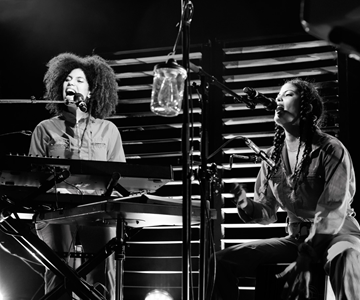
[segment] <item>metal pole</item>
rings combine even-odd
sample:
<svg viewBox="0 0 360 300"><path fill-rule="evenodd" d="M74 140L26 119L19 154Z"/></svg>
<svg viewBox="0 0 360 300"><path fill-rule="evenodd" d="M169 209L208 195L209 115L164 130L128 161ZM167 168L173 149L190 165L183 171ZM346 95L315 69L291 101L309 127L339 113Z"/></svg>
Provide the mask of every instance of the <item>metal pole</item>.
<svg viewBox="0 0 360 300"><path fill-rule="evenodd" d="M182 42L183 58L182 62L184 67L188 74L185 84L183 99L183 116L182 139L182 170L183 192L183 213L182 217L183 221L183 249L182 286L182 300L188 300L190 297L190 282L189 277L191 273L190 265L191 251L191 195L191 180L190 165L189 120L189 101L188 97L189 81L189 28L190 23L187 19L187 10L189 1L185 0L182 3Z"/></svg>
<svg viewBox="0 0 360 300"><path fill-rule="evenodd" d="M208 93L207 84L204 76L201 76L201 85L202 89L201 106L202 119L201 126L201 170L199 176L200 176L201 198L201 207L200 230L200 256L199 285L198 300L205 300L206 274L206 213L207 207L206 205L209 194L208 184L209 182L207 174L207 161L208 153L207 149L208 139Z"/></svg>
<svg viewBox="0 0 360 300"><path fill-rule="evenodd" d="M124 280L124 271L125 249L125 229L124 220L119 216L117 220L116 229L116 233L117 243L115 251L116 269L116 282L115 299L118 300L123 300L124 298L123 292Z"/></svg>

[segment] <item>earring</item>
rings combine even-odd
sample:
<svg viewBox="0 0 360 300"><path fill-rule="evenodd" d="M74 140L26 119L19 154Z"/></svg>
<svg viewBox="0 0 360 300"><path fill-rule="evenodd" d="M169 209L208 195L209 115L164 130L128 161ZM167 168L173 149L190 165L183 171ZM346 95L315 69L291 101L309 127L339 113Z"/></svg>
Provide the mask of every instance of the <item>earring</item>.
<svg viewBox="0 0 360 300"><path fill-rule="evenodd" d="M315 115L313 115L313 126L316 126L317 124L318 117Z"/></svg>
<svg viewBox="0 0 360 300"><path fill-rule="evenodd" d="M306 112L307 114L311 112L312 112L313 108L313 107L311 103L307 104L306 108Z"/></svg>

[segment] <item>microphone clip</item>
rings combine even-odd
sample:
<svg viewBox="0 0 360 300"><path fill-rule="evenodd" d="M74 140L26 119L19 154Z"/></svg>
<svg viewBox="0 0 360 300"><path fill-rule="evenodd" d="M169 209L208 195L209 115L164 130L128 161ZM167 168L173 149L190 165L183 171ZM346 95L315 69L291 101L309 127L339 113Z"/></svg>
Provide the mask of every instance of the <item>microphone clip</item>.
<svg viewBox="0 0 360 300"><path fill-rule="evenodd" d="M229 170L232 170L233 165L234 161L234 159L239 159L243 161L250 162L255 163L253 164L260 163L261 163L262 159L259 156L255 155L244 155L232 154L229 159Z"/></svg>
<svg viewBox="0 0 360 300"><path fill-rule="evenodd" d="M243 90L247 95L248 100L252 103L253 103L254 108L257 104L261 104L269 111L275 111L277 107L277 104L275 100L264 95L260 93L254 89L249 87L245 87Z"/></svg>

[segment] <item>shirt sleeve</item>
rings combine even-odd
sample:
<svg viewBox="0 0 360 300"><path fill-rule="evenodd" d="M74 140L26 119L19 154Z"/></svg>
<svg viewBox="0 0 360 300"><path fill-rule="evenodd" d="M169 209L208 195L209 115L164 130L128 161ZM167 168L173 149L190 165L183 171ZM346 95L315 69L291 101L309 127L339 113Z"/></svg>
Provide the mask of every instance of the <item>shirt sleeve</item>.
<svg viewBox="0 0 360 300"><path fill-rule="evenodd" d="M257 176L254 188L254 199L252 200L248 198L248 205L244 209L238 208L238 212L239 216L244 222L251 223L257 223L266 225L277 221L277 215L276 213L279 207L279 205L274 196L271 189L269 187L264 190L264 185L266 181L267 167L266 163L262 162L261 167Z"/></svg>
<svg viewBox="0 0 360 300"><path fill-rule="evenodd" d="M126 162L126 160L122 142L122 139L119 131L117 127L111 121L109 124L110 128L109 133L109 141L107 153L108 161Z"/></svg>
<svg viewBox="0 0 360 300"><path fill-rule="evenodd" d="M311 233L306 241L311 241L315 250L327 240L340 231L343 225L354 196L356 187L354 170L350 155L346 149L342 144L331 143L322 149L324 169L325 183L323 191L318 201L315 213L314 224Z"/></svg>

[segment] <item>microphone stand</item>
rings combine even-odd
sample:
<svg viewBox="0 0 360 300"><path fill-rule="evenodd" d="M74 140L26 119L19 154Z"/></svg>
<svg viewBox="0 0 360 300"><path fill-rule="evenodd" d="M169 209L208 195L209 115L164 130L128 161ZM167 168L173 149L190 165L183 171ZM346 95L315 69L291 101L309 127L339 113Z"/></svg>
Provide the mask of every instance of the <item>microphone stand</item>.
<svg viewBox="0 0 360 300"><path fill-rule="evenodd" d="M202 75L208 79L210 83L218 87L222 90L234 97L237 101L245 103L248 108L253 109L255 108L256 104L245 97L241 96L237 94L226 86L218 81L215 77L211 75L206 72L200 67L190 62L190 67L193 72L198 73Z"/></svg>
<svg viewBox="0 0 360 300"><path fill-rule="evenodd" d="M201 85L202 89L201 104L201 110L202 114L201 123L201 167L199 175L200 179L201 199L200 222L200 262L199 267L198 300L205 300L206 290L206 255L206 236L207 230L206 215L207 205L206 205L209 194L209 189L208 185L209 183L207 174L208 152L207 146L208 144L208 90L206 85L205 87L206 82L204 76L201 76Z"/></svg>
<svg viewBox="0 0 360 300"><path fill-rule="evenodd" d="M246 98L238 95L217 80L189 61L190 47L190 26L192 15L193 5L191 1L187 0L182 0L181 26L183 59L182 64L188 75L185 80L185 84L183 96L183 113L182 136L182 160L183 208L182 212L183 230L182 239L183 237L182 260L182 300L186 300L190 299L190 282L189 277L191 273L191 217L192 211L191 194L191 181L190 159L191 155L190 150L189 107L189 80L190 69L202 75L202 83L206 77L210 82L233 96L237 100L245 103L249 108L254 109L256 105ZM205 256L205 243L206 229L205 225L206 215L207 186L207 152L206 148L207 144L207 103L203 103L202 110L202 131L201 144L202 158L200 179L202 183L201 188L201 215L200 260L199 289L199 299L205 299L205 275L206 269Z"/></svg>
<svg viewBox="0 0 360 300"><path fill-rule="evenodd" d="M207 226L206 222L207 214L206 216L207 205L206 205L210 190L209 183L216 181L218 179L215 174L217 170L208 170L208 148L207 150L208 138L208 89L207 82L216 86L234 97L237 101L245 103L248 108L253 109L255 108L256 104L252 102L245 97L240 96L221 83L213 76L205 72L202 68L197 66L190 62L189 63L190 69L195 73L199 73L201 80L202 93L200 104L201 102L201 110L202 114L201 125L201 169L199 173L201 194L200 243L200 254L199 289L199 293L198 300L205 300L206 292L206 242Z"/></svg>
<svg viewBox="0 0 360 300"><path fill-rule="evenodd" d="M28 130L20 130L22 131L10 132L0 134L0 137L6 136L10 135L21 134L28 136L31 136L32 135L32 131Z"/></svg>
<svg viewBox="0 0 360 300"><path fill-rule="evenodd" d="M31 100L23 99L0 99L0 104L28 104L26 103L33 104L40 104L57 103L64 103L64 101L50 100L37 100L32 98Z"/></svg>
<svg viewBox="0 0 360 300"><path fill-rule="evenodd" d="M190 282L189 277L191 273L191 239L190 235L191 223L191 214L192 210L191 203L191 188L190 157L190 144L189 139L190 135L189 122L189 104L188 100L189 86L188 84L189 80L189 76L186 77L183 98L183 115L182 138L182 170L183 192L183 213L182 217L183 225L183 242L182 281L182 300L186 300L190 299ZM191 18L190 20L191 15L187 15L188 11L187 10L189 5L192 5L191 1L185 0L182 3L182 36L183 66L189 75L189 55L190 49L189 34Z"/></svg>

